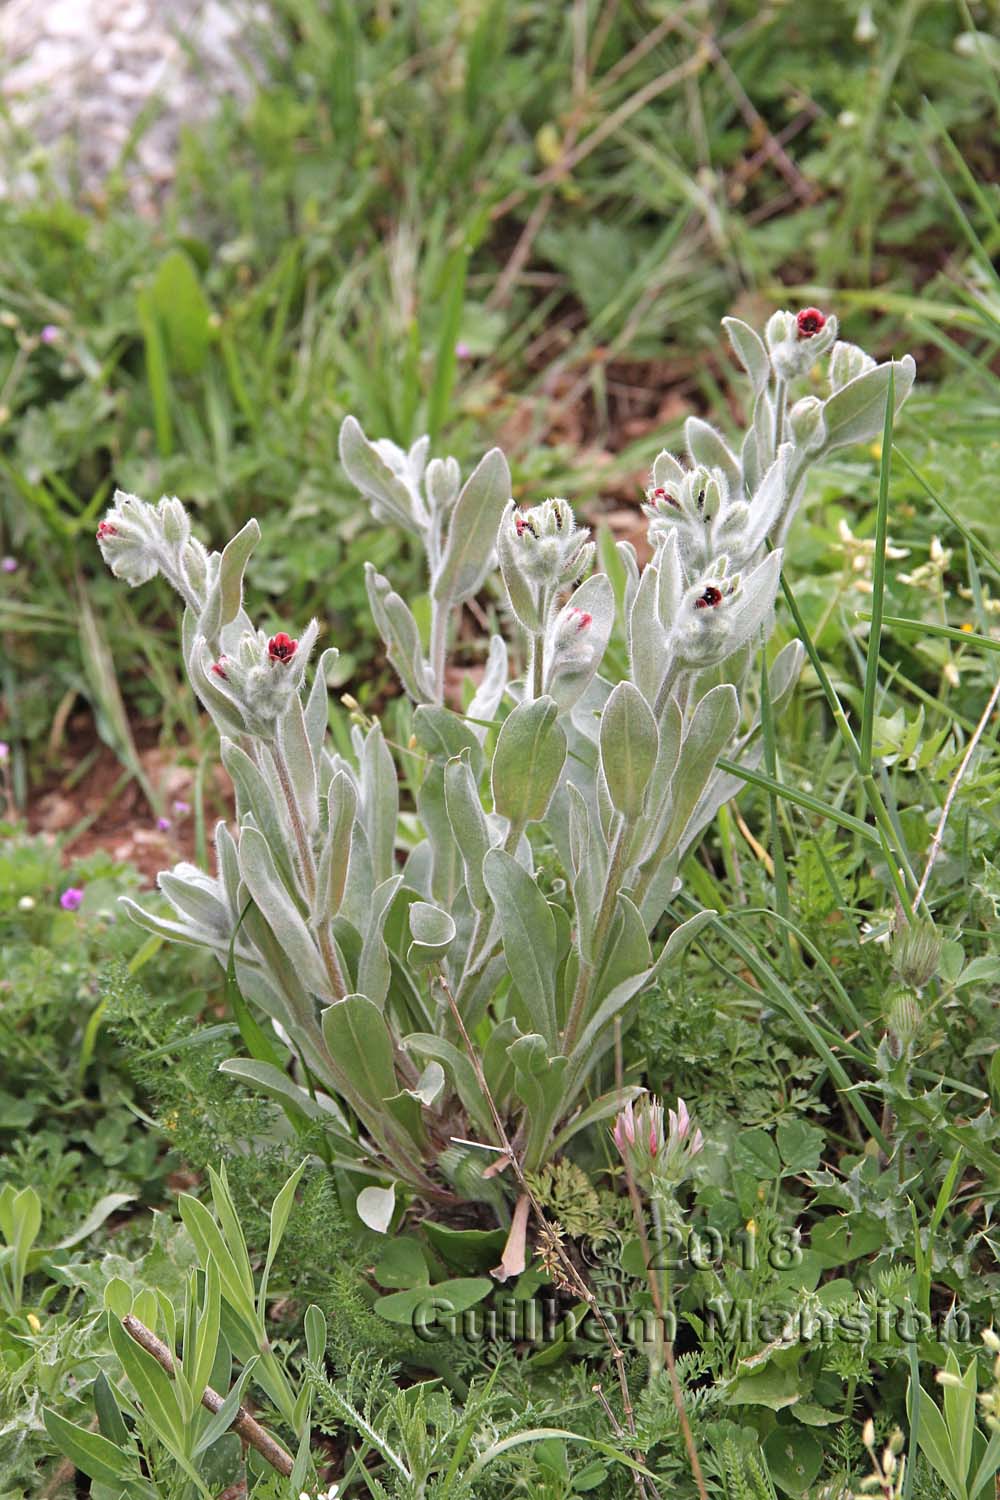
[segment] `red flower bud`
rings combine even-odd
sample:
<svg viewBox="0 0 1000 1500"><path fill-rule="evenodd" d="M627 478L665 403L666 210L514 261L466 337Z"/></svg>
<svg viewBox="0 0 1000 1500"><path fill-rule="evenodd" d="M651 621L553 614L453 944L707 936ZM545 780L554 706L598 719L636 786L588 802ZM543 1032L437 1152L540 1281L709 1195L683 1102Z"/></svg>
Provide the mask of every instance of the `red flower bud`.
<svg viewBox="0 0 1000 1500"><path fill-rule="evenodd" d="M519 514L514 517L516 533L519 538L523 536L526 530L533 538L537 539L537 533L533 523L527 518Z"/></svg>
<svg viewBox="0 0 1000 1500"><path fill-rule="evenodd" d="M117 534L117 528L105 521L101 521L97 529L96 538L100 540L108 536L112 536Z"/></svg>
<svg viewBox="0 0 1000 1500"><path fill-rule="evenodd" d="M582 631L590 627L592 623L592 614L575 608L570 613L576 617L576 626L578 631Z"/></svg>
<svg viewBox="0 0 1000 1500"><path fill-rule="evenodd" d="M807 339L813 337L822 330L826 322L826 315L820 310L814 307L810 307L799 312L797 316L797 333L799 339Z"/></svg>
<svg viewBox="0 0 1000 1500"><path fill-rule="evenodd" d="M652 499L656 502L669 505L676 509L680 509L680 505L676 498L672 495L663 487L656 487L652 493Z"/></svg>
<svg viewBox="0 0 1000 1500"><path fill-rule="evenodd" d="M695 602L695 608L717 607L721 603L723 596L721 591L717 587L709 585L704 592Z"/></svg>
<svg viewBox="0 0 1000 1500"><path fill-rule="evenodd" d="M223 680L228 680L227 675L222 665L221 660L212 664L211 669L212 672Z"/></svg>
<svg viewBox="0 0 1000 1500"><path fill-rule="evenodd" d="M298 641L289 637L286 633L280 632L268 641L268 653L271 660L286 663L293 657L298 645Z"/></svg>

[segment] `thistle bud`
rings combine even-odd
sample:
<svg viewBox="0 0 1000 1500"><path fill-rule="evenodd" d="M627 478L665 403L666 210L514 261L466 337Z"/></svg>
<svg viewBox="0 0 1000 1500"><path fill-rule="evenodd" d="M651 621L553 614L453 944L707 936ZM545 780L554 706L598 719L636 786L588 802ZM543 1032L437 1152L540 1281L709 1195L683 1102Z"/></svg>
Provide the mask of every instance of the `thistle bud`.
<svg viewBox="0 0 1000 1500"><path fill-rule="evenodd" d="M906 985L898 985L890 990L886 1011L887 1024L892 1034L902 1045L904 1049L909 1047L918 1035L922 1021L922 1013L917 994Z"/></svg>
<svg viewBox="0 0 1000 1500"><path fill-rule="evenodd" d="M897 930L893 938L891 953L891 960L894 971L905 984L919 990L925 986L937 973L944 941L931 920L919 919L908 923Z"/></svg>
<svg viewBox="0 0 1000 1500"><path fill-rule="evenodd" d="M829 370L832 389L835 393L853 379L875 367L876 361L859 347L849 342L839 341L833 347L829 365Z"/></svg>

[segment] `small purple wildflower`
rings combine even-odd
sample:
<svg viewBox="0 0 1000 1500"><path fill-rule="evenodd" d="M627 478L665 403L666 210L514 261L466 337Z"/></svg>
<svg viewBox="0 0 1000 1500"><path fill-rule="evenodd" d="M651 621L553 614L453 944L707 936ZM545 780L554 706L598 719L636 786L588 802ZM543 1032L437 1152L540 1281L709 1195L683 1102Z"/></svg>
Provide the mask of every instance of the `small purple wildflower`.
<svg viewBox="0 0 1000 1500"><path fill-rule="evenodd" d="M8 743L0 741L0 761L6 760L9 756L10 752L10 747Z"/></svg>
<svg viewBox="0 0 1000 1500"><path fill-rule="evenodd" d="M156 826L159 832L165 833L169 831L171 827L171 820L161 815L157 820Z"/></svg>
<svg viewBox="0 0 1000 1500"><path fill-rule="evenodd" d="M16 558L8 555L3 557L0 561L0 570L7 574L12 574L18 569L18 562Z"/></svg>
<svg viewBox="0 0 1000 1500"><path fill-rule="evenodd" d="M455 346L455 354L458 359L463 360L467 360L472 357L472 351L469 345L464 342L458 342Z"/></svg>
<svg viewBox="0 0 1000 1500"><path fill-rule="evenodd" d="M71 912L78 910L83 900L84 892L82 888L73 887L69 887L61 894L59 903L62 909Z"/></svg>
<svg viewBox="0 0 1000 1500"><path fill-rule="evenodd" d="M49 345L57 343L61 335L60 330L56 325L50 324L45 324L40 332L40 338L42 343Z"/></svg>

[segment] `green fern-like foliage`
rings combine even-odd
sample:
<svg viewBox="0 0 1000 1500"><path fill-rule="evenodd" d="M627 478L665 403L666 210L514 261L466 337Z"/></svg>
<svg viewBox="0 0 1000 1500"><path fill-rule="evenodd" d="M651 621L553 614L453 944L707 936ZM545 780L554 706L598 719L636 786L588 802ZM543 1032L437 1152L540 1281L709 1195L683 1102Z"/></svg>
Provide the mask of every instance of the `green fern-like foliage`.
<svg viewBox="0 0 1000 1500"><path fill-rule="evenodd" d="M777 1500L775 1489L762 1459L759 1454L742 1449L729 1438L724 1444L722 1454L726 1488L726 1500Z"/></svg>

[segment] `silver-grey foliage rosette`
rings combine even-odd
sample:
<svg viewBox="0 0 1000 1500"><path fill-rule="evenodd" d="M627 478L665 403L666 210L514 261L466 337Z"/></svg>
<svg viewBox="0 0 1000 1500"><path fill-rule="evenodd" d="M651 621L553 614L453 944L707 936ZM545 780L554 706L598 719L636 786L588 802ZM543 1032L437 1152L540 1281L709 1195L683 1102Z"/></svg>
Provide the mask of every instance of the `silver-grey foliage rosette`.
<svg viewBox="0 0 1000 1500"><path fill-rule="evenodd" d="M344 468L378 520L413 534L425 553L432 616L426 645L410 606L370 564L365 573L372 612L411 708L418 763L415 810L402 809L396 762L378 722L354 727L349 757L329 743L327 685L337 650L324 650L308 680L316 622L295 637L258 630L243 606L243 574L260 532L253 520L219 553L205 552L177 499L150 505L120 491L97 533L111 571L134 586L162 573L184 600L183 655L191 685L220 732L223 762L236 790L236 828L215 828L216 874L183 863L158 877L172 916L126 902L133 919L163 937L208 949L234 970L243 995L269 1019L285 1064L235 1057L223 1069L325 1131L330 1160L356 1175L359 1212L375 1228L389 1226L398 1186L436 1202L481 1198L509 1218L500 1178L482 1175L497 1139L485 1083L526 1169L537 1169L581 1129L612 1115L640 1089L614 1086L608 1051L645 991L710 916L702 912L652 944L677 889L683 856L742 782L719 759L753 770L761 758L758 655L772 630L784 539L815 461L881 434L890 385L898 410L915 379L912 358L881 365L838 337L835 317L812 309L774 313L762 338L736 318L724 325L752 387L752 419L738 450L701 419L688 420L686 463L661 452L644 496L651 556L643 567L629 542L618 543L624 590L593 569L594 544L563 498L517 507L504 454L493 448L463 482L457 461L429 457L426 438L405 451L346 418L339 441ZM462 604L487 586L498 590L518 651L497 633L465 715L444 706L449 631ZM767 671L768 695L777 713L794 688L803 655L797 640L783 647ZM616 627L627 646L627 675L616 682L601 674L605 650ZM554 890L536 878L534 846L554 848L566 887ZM824 360L827 394L798 396L797 384Z"/></svg>

